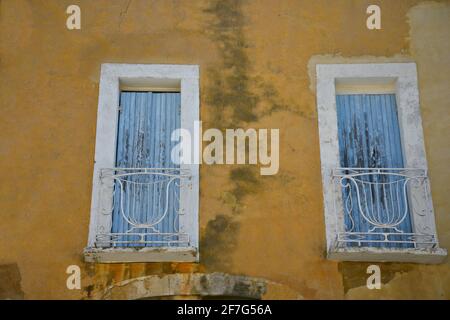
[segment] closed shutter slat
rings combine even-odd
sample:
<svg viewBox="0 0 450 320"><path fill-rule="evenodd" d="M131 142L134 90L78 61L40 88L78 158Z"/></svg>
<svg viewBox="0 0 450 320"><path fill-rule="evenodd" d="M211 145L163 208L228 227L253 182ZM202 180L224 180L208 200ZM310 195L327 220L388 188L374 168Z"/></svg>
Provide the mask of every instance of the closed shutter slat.
<svg viewBox="0 0 450 320"><path fill-rule="evenodd" d="M172 163L170 155L172 149L176 143L171 141L171 133L176 129L180 128L180 93L140 92L122 92L120 98L121 106L119 115L116 156L116 167L123 168L179 168L179 165ZM165 199L164 188L158 188L156 184L143 187L132 183L124 183L124 211L129 212L133 220L141 222L154 221L163 213ZM154 227L161 233L175 233L178 228L177 209L175 198L179 195L179 183L171 183L169 191L169 209L165 218ZM120 209L119 185L116 181L111 233L124 233L134 227L122 218ZM120 241L134 241L138 238L131 236L122 236ZM132 229L132 232L152 232L151 229ZM129 181L142 182L143 177L136 176ZM159 240L154 236L146 236L145 240L150 241ZM161 177L153 176L145 178L156 182ZM149 246L161 246L164 244L145 244ZM122 244L119 246L132 246L126 244Z"/></svg>

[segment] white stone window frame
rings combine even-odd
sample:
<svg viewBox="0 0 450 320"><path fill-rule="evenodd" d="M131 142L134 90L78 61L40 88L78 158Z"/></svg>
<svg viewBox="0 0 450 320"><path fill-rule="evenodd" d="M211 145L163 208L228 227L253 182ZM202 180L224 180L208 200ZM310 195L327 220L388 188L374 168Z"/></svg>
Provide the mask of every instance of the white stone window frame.
<svg viewBox="0 0 450 320"><path fill-rule="evenodd" d="M332 177L334 168L340 167L338 132L337 124L336 93L346 93L357 90L352 93L395 93L396 97L404 158L406 168L418 168L427 169L427 165L420 109L416 63L369 63L367 64L316 64L316 92L318 115L321 165L328 259L346 261L388 261L426 263L441 263L447 255L447 250L439 248L393 248L351 247L340 248L334 243L338 232L344 231L344 223L342 197L333 185ZM414 232L425 231L429 234L434 234L437 242L436 228L430 189L427 190L431 208L425 216L412 215ZM334 199L339 199L337 205ZM342 215L335 214L342 211Z"/></svg>
<svg viewBox="0 0 450 320"><path fill-rule="evenodd" d="M118 126L119 98L121 90L152 91L181 91L181 128L186 129L191 133L191 137L195 137L195 122L199 120L199 65L128 64L103 63L101 67L98 107L94 168L88 245L84 252L86 262L93 262L109 263L118 262L198 262L199 258L199 229L198 211L199 207L199 164L180 164L180 170L189 170L191 177L189 182L182 182L180 188L180 215L179 219L180 231L189 234L190 243L189 247L147 247L139 249L131 248L95 248L95 235L111 227L112 214L104 214L112 200L112 191L106 202L101 200L101 191L100 174L102 168L115 168L116 148L116 142Z"/></svg>

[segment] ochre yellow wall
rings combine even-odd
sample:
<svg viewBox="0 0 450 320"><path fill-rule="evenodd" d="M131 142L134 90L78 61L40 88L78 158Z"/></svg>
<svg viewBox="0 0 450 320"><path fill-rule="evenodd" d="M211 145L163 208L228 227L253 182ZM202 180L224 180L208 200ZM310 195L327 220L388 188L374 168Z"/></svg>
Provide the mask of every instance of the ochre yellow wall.
<svg viewBox="0 0 450 320"><path fill-rule="evenodd" d="M264 278L280 286L266 297L287 298L450 298L450 269L448 263L436 266L405 264L381 264L384 285L381 291L369 291L365 286L367 263L337 263L325 259L325 230L323 214L318 132L313 73L315 63L347 62L413 61L418 64L422 113L434 204L441 247L450 248L450 202L448 192L450 153L449 137L450 65L450 1L422 2L415 0L292 0L224 1L64 0L2 0L0 10L0 95L1 99L0 134L0 269L2 292L31 299L87 298L94 292L123 280L145 275L198 272L222 272ZM201 72L201 115L204 127L233 127L280 128L280 172L274 177L261 177L258 170L250 166L201 166L200 220L201 234L201 264L162 263L98 265L84 263L82 253L87 241L90 205L100 64L105 62L140 63L199 64ZM382 31L370 31L365 28L366 9L369 4L379 4L382 9ZM67 31L65 10L69 4L79 4L82 12L82 30ZM82 290L67 291L65 270L71 263L82 267Z"/></svg>

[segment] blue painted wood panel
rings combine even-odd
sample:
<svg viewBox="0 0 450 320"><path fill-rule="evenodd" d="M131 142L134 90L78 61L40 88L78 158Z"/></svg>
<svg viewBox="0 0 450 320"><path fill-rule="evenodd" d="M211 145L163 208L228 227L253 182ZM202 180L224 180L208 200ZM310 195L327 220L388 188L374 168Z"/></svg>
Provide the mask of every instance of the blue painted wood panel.
<svg viewBox="0 0 450 320"><path fill-rule="evenodd" d="M173 130L181 127L180 93L140 92L121 92L116 155L116 167L121 168L179 168L178 164L171 163L171 150L177 142L171 142L171 134ZM115 182L115 191L112 228L111 233L118 233L130 232L145 233L156 231L150 228L133 228L121 215L120 206L124 206L124 211L133 215L133 220L142 223L156 222L164 209L167 181L167 176L146 176L131 176L126 178L121 189L119 183ZM179 194L179 181L175 180L169 185L168 194L168 211L166 217L154 227L160 233L173 233L178 231L178 218L177 214L179 202L175 201ZM119 240L134 241L139 238L135 236L122 236ZM147 241L161 240L161 237L145 236ZM161 246L164 244L144 244L148 246ZM136 246L125 244L121 246ZM123 191L123 198L119 196Z"/></svg>
<svg viewBox="0 0 450 320"><path fill-rule="evenodd" d="M338 127L340 162L341 167L350 168L403 168L404 165L395 94L357 94L355 95L337 95L336 99L337 105ZM356 195L352 194L351 204L353 221L345 214L346 231L352 230L356 232L368 232L372 226L359 214L355 214L359 211ZM386 206L376 201L387 201L391 203L396 202L399 212L403 212L408 203L398 194L391 192L383 198L378 194L371 195L374 203L369 203L377 209L377 214L388 214L382 209ZM386 183L393 182L396 177L386 176L368 176L359 178L368 183ZM408 217L396 228L403 232L411 232L411 221L408 213ZM407 244L388 244L387 246L407 247ZM394 232L390 229L378 230L376 232ZM348 193L344 190L342 199L347 199ZM386 246L385 244L369 244L364 245L377 246Z"/></svg>

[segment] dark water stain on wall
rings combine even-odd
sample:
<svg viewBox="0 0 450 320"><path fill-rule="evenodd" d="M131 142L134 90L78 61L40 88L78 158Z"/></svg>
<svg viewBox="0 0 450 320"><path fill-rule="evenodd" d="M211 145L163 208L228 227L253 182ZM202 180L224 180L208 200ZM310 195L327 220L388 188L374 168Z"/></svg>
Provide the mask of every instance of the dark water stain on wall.
<svg viewBox="0 0 450 320"><path fill-rule="evenodd" d="M242 10L242 1L238 0L221 0L217 1L211 1L209 7L204 11L212 17L207 28L210 33L210 38L217 43L222 61L220 66L212 67L208 69L208 77L212 79L212 83L207 90L207 102L217 110L214 113L214 124L220 127L239 124L239 123L255 121L257 117L255 113L255 108L259 98L251 92L249 83L250 79L249 73L250 65L249 58L245 51L247 45L243 30L245 20ZM231 118L225 118L227 111L230 111Z"/></svg>
<svg viewBox="0 0 450 320"><path fill-rule="evenodd" d="M243 12L244 1L238 0L215 0L209 2L208 7L203 10L208 16L208 22L205 27L211 40L215 42L220 52L220 62L208 68L207 75L209 84L206 88L206 102L213 116L210 125L218 129L241 127L251 122L256 122L260 117L267 116L276 111L285 110L292 111L298 114L296 107L292 108L281 100L274 86L266 83L262 80L251 75L251 60L247 53L248 44L244 32L247 22ZM219 214L216 218L208 222L204 233L201 238L201 262L208 268L217 268L221 270L227 270L231 265L230 256L236 246L235 239L240 226L234 217ZM241 214L242 202L246 196L257 193L260 189L261 183L255 168L251 166L232 168L229 178L233 185L230 191L225 193L228 200L223 204L231 206L234 214Z"/></svg>
<svg viewBox="0 0 450 320"><path fill-rule="evenodd" d="M201 263L208 269L212 270L229 271L232 265L231 254L237 247L237 240L240 226L235 216L220 214L208 222L204 232L201 237L200 243L201 257ZM230 172L230 178L234 183L234 187L228 194L232 199L232 210L233 214L241 214L242 201L245 196L256 193L261 186L260 181L257 176L257 168L247 166L233 169Z"/></svg>
<svg viewBox="0 0 450 320"><path fill-rule="evenodd" d="M251 59L246 52L249 46L245 36L244 29L247 24L246 18L243 13L244 0L215 0L209 2L209 6L204 11L208 16L208 23L205 27L211 40L215 42L220 52L221 62L208 68L207 73L210 85L206 89L206 103L213 108L213 126L217 128L224 128L256 121L261 117L269 115L276 111L286 110L302 116L306 116L298 106L291 106L282 101L279 94L272 84L266 83L263 79L251 75L252 68Z"/></svg>
<svg viewBox="0 0 450 320"><path fill-rule="evenodd" d="M208 269L224 271L229 271L232 265L232 261L230 259L229 253L234 251L237 245L237 235L239 231L239 224L232 216L220 214L208 222L206 228L205 232L200 241L201 259L201 263Z"/></svg>
<svg viewBox="0 0 450 320"><path fill-rule="evenodd" d="M252 122L256 122L261 118L278 111L287 111L302 117L308 116L296 105L286 103L272 84L265 82L262 78L252 75L251 57L247 53L249 46L244 32L249 23L243 12L245 1L239 0L212 0L204 10L207 15L207 23L205 29L209 37L216 45L220 54L220 61L216 64L209 67L207 71L206 102L212 116L211 123L207 124L219 129L243 127ZM236 246L233 242L239 229L235 217L220 215L213 220L209 221L201 240L201 262L208 268L217 266L221 270L225 270L231 265L230 258L232 252ZM224 205L231 206L233 214L241 214L245 197L258 193L261 189L262 179L257 172L257 167L248 165L234 168L230 171L229 178L233 185L229 191L225 193Z"/></svg>
<svg viewBox="0 0 450 320"><path fill-rule="evenodd" d="M245 167L240 167L230 170L230 179L234 182L235 186L231 191L231 193L239 204L246 195L257 193L261 186L261 182L258 177L258 168L254 167L247 166ZM239 211L234 213L239 213Z"/></svg>
<svg viewBox="0 0 450 320"><path fill-rule="evenodd" d="M0 300L11 299L16 300L20 299L24 299L24 293L21 287L21 277L19 268L17 263L8 264L0 265Z"/></svg>

